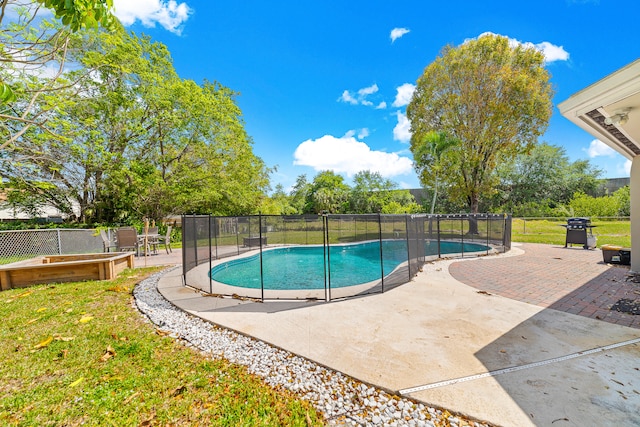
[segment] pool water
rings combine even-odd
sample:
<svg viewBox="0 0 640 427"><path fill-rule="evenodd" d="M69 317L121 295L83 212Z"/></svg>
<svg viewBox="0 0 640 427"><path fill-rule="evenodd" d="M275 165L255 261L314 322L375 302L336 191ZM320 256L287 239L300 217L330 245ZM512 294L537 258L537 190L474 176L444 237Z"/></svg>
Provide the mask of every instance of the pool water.
<svg viewBox="0 0 640 427"><path fill-rule="evenodd" d="M331 245L328 250L330 262L327 269L332 288L346 287L379 280L382 275L386 276L402 263L407 261L407 245L405 240L386 240L381 243L384 257L381 269L380 254L380 241L343 245ZM295 246L270 249L262 251L262 270L265 289L274 290L325 289L325 248L321 246ZM256 254L251 256L221 263L211 270L210 277L215 281L234 286L257 289L261 288L260 254ZM441 254L487 251L488 247L482 244L454 242L440 242ZM437 255L437 242L425 242L425 255Z"/></svg>

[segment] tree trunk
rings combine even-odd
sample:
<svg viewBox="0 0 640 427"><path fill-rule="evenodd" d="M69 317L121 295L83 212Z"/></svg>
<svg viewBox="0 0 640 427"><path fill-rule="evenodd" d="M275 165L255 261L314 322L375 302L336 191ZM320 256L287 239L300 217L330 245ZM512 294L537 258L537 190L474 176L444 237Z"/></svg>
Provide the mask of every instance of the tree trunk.
<svg viewBox="0 0 640 427"><path fill-rule="evenodd" d="M437 196L438 182L436 178L434 188L434 193L431 206L431 213L433 216L434 212L435 206Z"/></svg>
<svg viewBox="0 0 640 427"><path fill-rule="evenodd" d="M479 198L477 194L472 194L470 197L470 207L469 228L469 235L479 235L477 219L474 215L478 214L479 202Z"/></svg>
<svg viewBox="0 0 640 427"><path fill-rule="evenodd" d="M479 195L474 193L470 195L470 213L474 214L478 214L479 204Z"/></svg>

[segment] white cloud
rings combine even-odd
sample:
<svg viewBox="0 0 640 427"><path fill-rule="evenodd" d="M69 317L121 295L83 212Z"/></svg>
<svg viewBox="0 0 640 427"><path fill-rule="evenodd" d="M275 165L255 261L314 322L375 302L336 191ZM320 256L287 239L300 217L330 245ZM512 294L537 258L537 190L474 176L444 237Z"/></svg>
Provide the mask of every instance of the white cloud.
<svg viewBox="0 0 640 427"><path fill-rule="evenodd" d="M520 45L526 48L534 48L542 52L545 58L545 62L548 63L553 62L558 60L565 61L569 59L569 53L561 46L553 45L552 43L545 41L535 44L531 42L522 42L516 39L506 36L502 37L507 37L511 46L515 46ZM485 32L476 37L478 38L489 35L499 35L491 32ZM469 41L470 39L466 39L465 43Z"/></svg>
<svg viewBox="0 0 640 427"><path fill-rule="evenodd" d="M386 109L387 105L385 101L380 102L375 108L378 109Z"/></svg>
<svg viewBox="0 0 640 427"><path fill-rule="evenodd" d="M343 173L350 177L361 171L367 170L377 172L387 178L412 173L412 161L407 157L402 157L395 153L390 153L372 150L368 145L354 138L354 131L349 131L346 135L340 138L329 135L313 140L309 139L301 143L294 152L294 165L309 166L318 171L331 170L337 173Z"/></svg>
<svg viewBox="0 0 640 427"><path fill-rule="evenodd" d="M400 38L404 35L410 32L410 30L406 28L394 28L390 33L391 42L393 43L396 39Z"/></svg>
<svg viewBox="0 0 640 427"><path fill-rule="evenodd" d="M366 106L374 106L373 102L367 99L367 97L376 93L380 90L375 82L374 84L368 87L362 88L357 91L355 95L348 90L344 91L338 100L339 101L347 103L354 105L360 104ZM386 108L386 103L382 102L375 107L377 109Z"/></svg>
<svg viewBox="0 0 640 427"><path fill-rule="evenodd" d="M411 138L410 123L406 115L397 110L396 115L398 122L393 130L394 139L404 143L409 143Z"/></svg>
<svg viewBox="0 0 640 427"><path fill-rule="evenodd" d="M586 151L591 159L600 156L605 156L612 157L616 155L616 151L601 141L596 139L596 140L591 141L589 147Z"/></svg>
<svg viewBox="0 0 640 427"><path fill-rule="evenodd" d="M367 128L363 128L358 131L354 130L350 130L346 132L343 138L351 138L357 134L358 135L358 139L363 139L369 136L369 129Z"/></svg>
<svg viewBox="0 0 640 427"><path fill-rule="evenodd" d="M339 99L341 101L351 104L355 105L358 104L358 100L353 97L349 92L348 90L345 90Z"/></svg>
<svg viewBox="0 0 640 427"><path fill-rule="evenodd" d="M566 61L569 57L569 53L565 51L563 47L554 45L548 42L542 42L534 45L537 49L542 51L545 57L547 63L556 61L557 60Z"/></svg>
<svg viewBox="0 0 640 427"><path fill-rule="evenodd" d="M374 83L372 86L363 88L359 90L358 91L358 95L365 97L368 95L374 94L374 93L378 92L379 88L378 88L377 84Z"/></svg>
<svg viewBox="0 0 640 427"><path fill-rule="evenodd" d="M416 86L410 83L406 83L396 88L397 92L396 97L392 105L394 107L400 107L405 106L409 104L416 88Z"/></svg>
<svg viewBox="0 0 640 427"><path fill-rule="evenodd" d="M146 27L155 27L156 23L160 25L167 30L177 34L181 33L183 24L194 11L184 2L180 3L174 0L114 0L114 12L123 25L128 26L133 24L138 20Z"/></svg>
<svg viewBox="0 0 640 427"><path fill-rule="evenodd" d="M628 159L620 166L622 167L618 168L618 170L620 173L624 174L624 176L630 176L631 172L631 169L632 161Z"/></svg>

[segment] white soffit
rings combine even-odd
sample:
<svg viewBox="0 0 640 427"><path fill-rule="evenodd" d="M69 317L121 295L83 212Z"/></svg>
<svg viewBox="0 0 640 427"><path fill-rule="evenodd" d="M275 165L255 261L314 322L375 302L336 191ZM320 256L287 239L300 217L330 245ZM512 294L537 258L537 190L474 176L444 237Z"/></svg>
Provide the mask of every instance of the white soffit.
<svg viewBox="0 0 640 427"><path fill-rule="evenodd" d="M624 156L630 159L640 154L640 58L630 64L575 94L565 101L558 105L561 114L574 123ZM628 112L628 120L624 123L605 123L606 119L624 111Z"/></svg>

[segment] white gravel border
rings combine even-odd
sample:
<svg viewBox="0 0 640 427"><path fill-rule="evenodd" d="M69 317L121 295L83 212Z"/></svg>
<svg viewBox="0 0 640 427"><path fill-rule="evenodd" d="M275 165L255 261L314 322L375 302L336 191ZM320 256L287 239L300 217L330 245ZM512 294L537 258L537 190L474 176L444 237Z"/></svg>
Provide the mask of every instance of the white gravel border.
<svg viewBox="0 0 640 427"><path fill-rule="evenodd" d="M133 294L136 307L157 327L170 333L171 337L181 340L188 346L194 348L215 359L223 358L233 363L246 366L250 372L263 378L266 383L275 388L283 387L290 390L311 403L324 414L327 425L380 426L405 426L428 427L445 426L460 427L464 426L489 427L487 424L465 420L451 415L447 412L391 394L353 379L339 372L328 369L302 357L252 338L212 324L179 309L164 298L157 290L157 284L161 276L179 266L155 274L144 280L134 288Z"/></svg>

